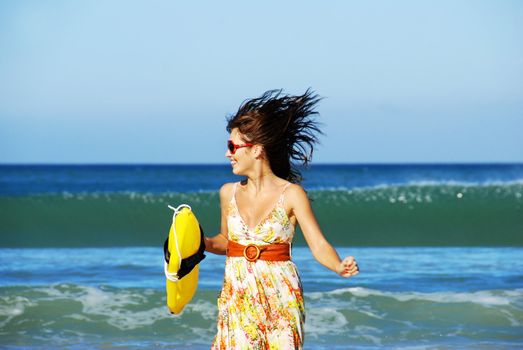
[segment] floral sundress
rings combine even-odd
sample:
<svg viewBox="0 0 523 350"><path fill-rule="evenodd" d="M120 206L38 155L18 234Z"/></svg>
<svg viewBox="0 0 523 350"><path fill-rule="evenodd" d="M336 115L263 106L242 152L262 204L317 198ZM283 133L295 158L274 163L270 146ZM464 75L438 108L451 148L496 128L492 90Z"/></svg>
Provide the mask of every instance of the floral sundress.
<svg viewBox="0 0 523 350"><path fill-rule="evenodd" d="M291 261L270 261L258 260L251 263L243 257L227 257L222 291L218 298L218 312L217 331L211 349L301 349L303 345L305 315L302 285L295 264ZM240 215L235 197L238 183L235 183L232 198L229 204L227 213L228 239L246 245L251 243L259 245L278 243L291 243L295 228L288 218L284 205L284 191L290 184L286 185L276 204L269 214L252 229L247 226Z"/></svg>

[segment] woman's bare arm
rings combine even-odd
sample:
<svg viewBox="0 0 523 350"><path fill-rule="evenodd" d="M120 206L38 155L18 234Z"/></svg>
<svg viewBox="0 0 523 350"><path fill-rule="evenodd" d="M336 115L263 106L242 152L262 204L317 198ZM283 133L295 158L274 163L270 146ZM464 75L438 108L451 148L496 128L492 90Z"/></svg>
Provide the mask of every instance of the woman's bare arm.
<svg viewBox="0 0 523 350"><path fill-rule="evenodd" d="M349 256L341 260L336 251L326 239L321 230L315 216L306 193L302 187L298 185L291 185L287 191L287 201L291 207L304 235L305 239L313 254L316 260L324 266L344 277L350 277L358 274L358 268L354 257Z"/></svg>
<svg viewBox="0 0 523 350"><path fill-rule="evenodd" d="M220 196L221 218L221 226L220 233L215 236L211 237L205 237L206 251L216 254L221 255L225 255L227 247L227 235L228 231L227 224L227 212L228 204L230 200L232 193L232 184L228 183L223 185L220 189Z"/></svg>

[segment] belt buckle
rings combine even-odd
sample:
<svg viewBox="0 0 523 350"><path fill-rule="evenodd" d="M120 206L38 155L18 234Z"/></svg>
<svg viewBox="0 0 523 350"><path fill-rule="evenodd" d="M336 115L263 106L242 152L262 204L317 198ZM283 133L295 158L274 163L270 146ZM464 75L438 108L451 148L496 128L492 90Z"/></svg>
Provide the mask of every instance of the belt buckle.
<svg viewBox="0 0 523 350"><path fill-rule="evenodd" d="M251 262L255 262L259 257L261 252L258 246L254 244L249 244L244 248L243 253L243 257L244 255L245 259ZM251 249L248 248L255 248L255 252Z"/></svg>

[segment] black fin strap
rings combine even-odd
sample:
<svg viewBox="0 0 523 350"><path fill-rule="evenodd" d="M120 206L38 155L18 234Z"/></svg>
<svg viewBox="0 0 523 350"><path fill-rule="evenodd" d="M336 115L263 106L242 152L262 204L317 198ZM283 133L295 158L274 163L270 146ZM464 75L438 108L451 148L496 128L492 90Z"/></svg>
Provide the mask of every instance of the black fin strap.
<svg viewBox="0 0 523 350"><path fill-rule="evenodd" d="M194 254L186 258L182 259L180 267L177 273L178 279L180 279L192 271L196 265L200 263L205 257L204 253L206 248L204 240L204 232L200 224L201 240L200 245L198 251ZM168 242L169 238L168 236L164 243L164 258L167 264L169 263L171 254L168 249Z"/></svg>
<svg viewBox="0 0 523 350"><path fill-rule="evenodd" d="M168 245L169 237L167 237L164 243L164 258L166 263L168 264L170 260L170 255L171 255L168 249Z"/></svg>
<svg viewBox="0 0 523 350"><path fill-rule="evenodd" d="M204 253L206 248L204 240L204 234L203 230L200 225L201 239L200 246L197 252L189 257L182 259L181 263L180 268L177 274L179 279L183 278L183 277L191 272L197 264L198 264L206 257Z"/></svg>

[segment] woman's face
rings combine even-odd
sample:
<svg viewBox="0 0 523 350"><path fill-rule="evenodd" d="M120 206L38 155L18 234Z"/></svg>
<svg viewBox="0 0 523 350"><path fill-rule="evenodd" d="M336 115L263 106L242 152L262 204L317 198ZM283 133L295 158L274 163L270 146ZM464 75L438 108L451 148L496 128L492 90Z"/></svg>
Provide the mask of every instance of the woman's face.
<svg viewBox="0 0 523 350"><path fill-rule="evenodd" d="M254 162L254 158L251 152L252 147L249 146L245 147L235 148L234 155L228 148L224 156L230 159L233 173L237 175L244 175L246 170L250 168ZM232 141L235 145L240 146L246 145L247 142L243 139L237 128L233 128L231 132L229 139L229 141Z"/></svg>

